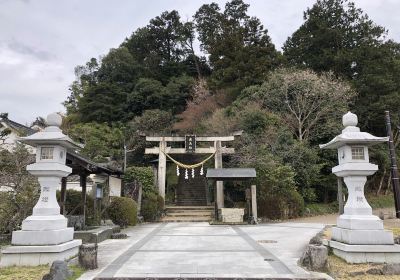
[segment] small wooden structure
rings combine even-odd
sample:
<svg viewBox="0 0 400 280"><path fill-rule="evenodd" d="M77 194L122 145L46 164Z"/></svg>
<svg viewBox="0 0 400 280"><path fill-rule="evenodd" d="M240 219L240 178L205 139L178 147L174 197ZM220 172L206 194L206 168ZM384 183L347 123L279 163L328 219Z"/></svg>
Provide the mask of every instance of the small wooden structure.
<svg viewBox="0 0 400 280"><path fill-rule="evenodd" d="M83 218L86 222L86 215L87 177L92 174L108 176L113 176L120 177L123 173L122 171L117 169L106 167L100 164L94 162L86 158L81 155L74 152L67 152L66 165L72 168L72 173L68 176L78 175L80 179L81 195L81 202L76 206L76 210L77 208L82 207ZM66 215L65 207L66 195L67 181L67 177L63 177L61 183L60 202L61 214Z"/></svg>
<svg viewBox="0 0 400 280"><path fill-rule="evenodd" d="M252 181L256 176L256 170L253 168L216 168L214 169L207 169L206 178L211 180L220 181ZM256 189L256 185L252 184L250 188L251 196L251 213L249 212L250 217L249 222L252 223L257 223L257 210ZM215 219L217 220L219 215L218 214L218 208L216 203L215 206Z"/></svg>

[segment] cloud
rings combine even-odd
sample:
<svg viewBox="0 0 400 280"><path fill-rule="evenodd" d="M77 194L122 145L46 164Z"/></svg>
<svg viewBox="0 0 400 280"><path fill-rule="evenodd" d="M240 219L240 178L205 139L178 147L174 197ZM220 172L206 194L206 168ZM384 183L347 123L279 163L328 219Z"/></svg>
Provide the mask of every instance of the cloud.
<svg viewBox="0 0 400 280"><path fill-rule="evenodd" d="M136 29L147 24L149 20L167 10L177 9L183 19L190 19L201 5L213 1L161 0L133 1L129 0L110 1L106 0L58 0L26 1L0 0L0 75L1 79L0 90L0 112L9 112L10 118L25 123L31 122L38 116L44 116L50 112L62 110L62 103L69 94L68 88L74 79L74 66L84 64L92 57L98 57L107 53L109 49L117 46ZM260 18L277 48L281 48L284 42L302 23L303 11L312 6L315 0L244 0L250 4L249 14ZM400 42L400 18L396 15L400 8L400 0L377 0L371 1L355 0L356 6L362 8L376 23L389 29L389 37ZM226 1L216 0L222 9Z"/></svg>
<svg viewBox="0 0 400 280"><path fill-rule="evenodd" d="M11 41L7 43L8 48L15 52L19 53L23 55L28 55L38 59L39 60L45 60L43 61L51 60L55 59L55 55L47 51L38 49L38 48L30 46L27 45L22 42L19 42L15 40L11 40Z"/></svg>

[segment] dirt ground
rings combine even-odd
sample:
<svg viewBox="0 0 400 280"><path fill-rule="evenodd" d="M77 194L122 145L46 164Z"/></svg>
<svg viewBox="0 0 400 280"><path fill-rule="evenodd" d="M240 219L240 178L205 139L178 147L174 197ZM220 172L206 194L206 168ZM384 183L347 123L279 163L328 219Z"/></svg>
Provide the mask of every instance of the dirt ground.
<svg viewBox="0 0 400 280"><path fill-rule="evenodd" d="M384 208L380 209L377 209L373 210L373 214L378 216L382 218L383 216L384 218L384 224L385 228L391 229L394 228L400 228L400 219L396 219L394 215L394 209L392 208ZM291 221L309 223L315 223L332 224L332 225L336 224L336 220L339 215L337 214L327 214L329 215L324 215L309 217L305 217L289 220Z"/></svg>

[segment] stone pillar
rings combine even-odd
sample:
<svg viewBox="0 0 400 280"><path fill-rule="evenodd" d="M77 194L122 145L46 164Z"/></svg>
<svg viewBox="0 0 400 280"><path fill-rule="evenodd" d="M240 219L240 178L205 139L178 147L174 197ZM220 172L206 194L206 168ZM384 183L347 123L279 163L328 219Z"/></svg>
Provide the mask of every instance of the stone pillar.
<svg viewBox="0 0 400 280"><path fill-rule="evenodd" d="M160 141L159 146L160 151L159 153L158 172L158 183L159 195L161 195L165 200L165 195L166 167L166 156L163 152L167 151L166 150L166 141L162 140L164 141Z"/></svg>
<svg viewBox="0 0 400 280"><path fill-rule="evenodd" d="M224 207L224 195L223 182L221 181L217 181L216 184L216 197L218 208L219 209ZM215 141L214 144L216 152L215 157L215 168L222 168L222 158L221 145L221 141Z"/></svg>
<svg viewBox="0 0 400 280"><path fill-rule="evenodd" d="M258 219L257 212L257 206L256 189L256 185L251 185L251 197L252 215L255 223L257 223L257 217Z"/></svg>

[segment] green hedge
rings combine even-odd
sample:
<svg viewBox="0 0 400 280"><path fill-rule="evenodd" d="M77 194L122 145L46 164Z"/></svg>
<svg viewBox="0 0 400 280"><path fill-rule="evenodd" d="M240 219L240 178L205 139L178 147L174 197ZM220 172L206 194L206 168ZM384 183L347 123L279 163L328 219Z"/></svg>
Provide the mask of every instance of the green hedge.
<svg viewBox="0 0 400 280"><path fill-rule="evenodd" d="M107 210L109 218L111 219L113 223L123 227L136 225L137 221L137 204L133 199L125 197L114 197L111 202Z"/></svg>
<svg viewBox="0 0 400 280"><path fill-rule="evenodd" d="M143 193L152 193L157 194L157 191L154 185L154 181L155 179L153 171L151 167L139 167L136 166L132 167L128 167L124 175L124 180L125 182L130 183L136 180L137 181L142 185L142 189Z"/></svg>

